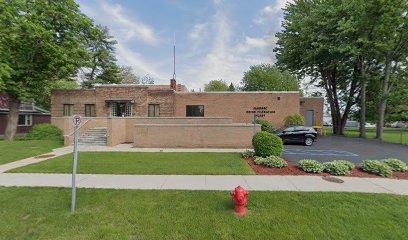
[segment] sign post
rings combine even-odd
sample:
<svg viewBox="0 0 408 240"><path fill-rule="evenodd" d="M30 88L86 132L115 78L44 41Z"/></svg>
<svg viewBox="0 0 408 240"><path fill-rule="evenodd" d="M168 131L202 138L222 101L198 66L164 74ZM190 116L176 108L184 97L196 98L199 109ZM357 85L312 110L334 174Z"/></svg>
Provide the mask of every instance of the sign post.
<svg viewBox="0 0 408 240"><path fill-rule="evenodd" d="M253 131L253 135L257 134L256 133L256 112L254 112L254 122L253 120L254 124Z"/></svg>
<svg viewBox="0 0 408 240"><path fill-rule="evenodd" d="M71 208L71 212L74 213L75 212L76 202L76 174L77 170L78 152L78 130L79 126L81 123L81 117L76 115L76 116L73 117L74 129L74 153L73 162L72 181L72 191Z"/></svg>

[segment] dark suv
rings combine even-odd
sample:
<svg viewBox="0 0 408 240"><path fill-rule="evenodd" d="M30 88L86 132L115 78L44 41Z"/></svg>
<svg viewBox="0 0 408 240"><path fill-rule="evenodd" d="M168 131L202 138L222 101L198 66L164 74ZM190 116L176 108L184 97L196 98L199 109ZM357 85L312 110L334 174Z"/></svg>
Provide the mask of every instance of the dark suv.
<svg viewBox="0 0 408 240"><path fill-rule="evenodd" d="M288 143L301 143L306 145L307 146L312 146L314 141L317 137L317 132L314 128L310 127L302 126L290 126L290 127L278 129L272 133L278 136L282 139L285 144Z"/></svg>

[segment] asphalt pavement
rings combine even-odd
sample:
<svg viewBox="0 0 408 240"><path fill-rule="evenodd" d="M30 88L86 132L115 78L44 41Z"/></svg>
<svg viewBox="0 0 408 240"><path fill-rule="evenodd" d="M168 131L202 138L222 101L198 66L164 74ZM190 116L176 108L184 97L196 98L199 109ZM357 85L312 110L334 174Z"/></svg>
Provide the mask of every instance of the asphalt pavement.
<svg viewBox="0 0 408 240"><path fill-rule="evenodd" d="M379 160L387 158L396 158L404 161L408 163L408 145L404 145L384 142L374 140L330 135L332 136L327 136L319 137L315 143L310 147L302 145L285 145L285 152L283 156L286 159L292 162L297 162L303 159L313 159L321 162L325 162L335 160L347 160L356 163L361 163L362 160Z"/></svg>

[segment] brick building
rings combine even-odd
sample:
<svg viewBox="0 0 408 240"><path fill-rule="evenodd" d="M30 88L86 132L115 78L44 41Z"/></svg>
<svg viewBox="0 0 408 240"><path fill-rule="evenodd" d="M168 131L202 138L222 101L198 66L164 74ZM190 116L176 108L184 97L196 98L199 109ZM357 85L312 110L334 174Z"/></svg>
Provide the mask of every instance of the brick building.
<svg viewBox="0 0 408 240"><path fill-rule="evenodd" d="M84 128L99 127L107 127L108 145L124 142L138 142L138 146L169 146L171 137L184 137L194 135L195 130L201 129L201 136L207 135L207 140L202 137L192 137L198 143L193 146L210 146L208 138L221 138L215 134L211 136L204 132L216 129L220 132L226 131L230 134L247 132L248 137L254 133L252 124L255 113L258 119L265 119L271 121L274 127L281 127L286 116L299 113L304 115L308 125L322 125L323 117L323 98L301 98L298 91L279 92L275 91L265 92L189 92L184 85L177 85L173 78L169 85L106 85L98 86L93 89L69 90L53 90L51 97L51 111L53 123L63 129L65 134L69 136L72 130L63 121L73 115L82 115L89 126ZM109 121L115 121L111 127L115 128L120 125L126 126L119 132L124 132L124 139L109 143L109 139L113 134L109 134ZM157 140L148 143L141 143L141 139L136 136L143 136L144 140L155 131L163 133L160 138L163 139L166 133L171 135L166 143L156 145L158 136L151 136ZM180 145L175 144L174 147L189 145L187 142ZM233 146L234 142L224 145ZM248 140L241 147L248 145ZM218 128L215 124L221 124Z"/></svg>
<svg viewBox="0 0 408 240"><path fill-rule="evenodd" d="M33 103L23 102L20 107L17 130L17 134L25 134L31 132L32 126L37 124L44 123L50 123L51 118L51 114L47 111L36 106ZM8 108L9 102L9 98L7 94L0 94L0 136L4 135L7 124L9 110Z"/></svg>

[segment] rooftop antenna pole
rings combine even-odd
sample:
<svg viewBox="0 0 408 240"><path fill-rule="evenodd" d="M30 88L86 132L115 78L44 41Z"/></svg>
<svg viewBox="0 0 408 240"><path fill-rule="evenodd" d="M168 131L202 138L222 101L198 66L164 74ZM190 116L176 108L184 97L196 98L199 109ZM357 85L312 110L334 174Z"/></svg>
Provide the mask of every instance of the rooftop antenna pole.
<svg viewBox="0 0 408 240"><path fill-rule="evenodd" d="M173 71L174 69L173 74L173 79L176 79L176 75L175 71L176 61L175 63L176 59L175 47L176 43L175 36L175 31L174 34L174 38L173 53L173 64L174 62L173 67L174 67Z"/></svg>

